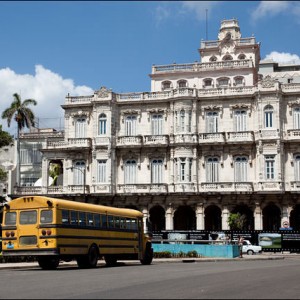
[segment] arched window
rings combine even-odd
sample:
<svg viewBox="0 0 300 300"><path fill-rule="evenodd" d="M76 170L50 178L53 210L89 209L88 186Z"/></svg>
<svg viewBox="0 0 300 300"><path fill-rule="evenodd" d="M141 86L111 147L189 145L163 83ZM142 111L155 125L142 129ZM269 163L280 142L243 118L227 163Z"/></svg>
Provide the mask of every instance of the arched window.
<svg viewBox="0 0 300 300"><path fill-rule="evenodd" d="M248 159L246 156L236 156L234 160L234 166L235 182L246 182L247 180Z"/></svg>
<svg viewBox="0 0 300 300"><path fill-rule="evenodd" d="M293 117L294 129L300 129L300 107L296 107L295 109L294 107L293 113Z"/></svg>
<svg viewBox="0 0 300 300"><path fill-rule="evenodd" d="M106 133L107 118L105 114L103 112L101 115L100 113L99 120L99 126L98 131L99 135L105 135Z"/></svg>
<svg viewBox="0 0 300 300"><path fill-rule="evenodd" d="M97 163L97 182L100 183L104 183L108 180L106 179L107 177L107 160L98 160Z"/></svg>
<svg viewBox="0 0 300 300"><path fill-rule="evenodd" d="M272 106L271 105L267 105L264 110L264 114L265 128L272 128L273 126L273 115L274 111Z"/></svg>
<svg viewBox="0 0 300 300"><path fill-rule="evenodd" d="M234 113L234 128L236 132L245 131L247 130L247 111L245 110L235 110Z"/></svg>
<svg viewBox="0 0 300 300"><path fill-rule="evenodd" d="M176 131L179 132L191 132L191 125L192 113L190 110L186 111L183 109L178 112L179 111L175 111L175 115Z"/></svg>
<svg viewBox="0 0 300 300"><path fill-rule="evenodd" d="M162 88L163 92L164 90L168 90L172 89L172 85L171 81L165 81L163 82L162 83Z"/></svg>
<svg viewBox="0 0 300 300"><path fill-rule="evenodd" d="M163 182L163 159L153 159L151 162L151 183L158 184Z"/></svg>
<svg viewBox="0 0 300 300"><path fill-rule="evenodd" d="M218 81L218 86L221 87L227 87L229 84L229 78L223 77L224 78L219 78Z"/></svg>
<svg viewBox="0 0 300 300"><path fill-rule="evenodd" d="M189 85L186 85L189 83L185 80L182 80L178 81L178 88L185 88Z"/></svg>
<svg viewBox="0 0 300 300"><path fill-rule="evenodd" d="M219 158L217 157L208 157L206 160L206 181L209 182L218 182L219 180Z"/></svg>
<svg viewBox="0 0 300 300"><path fill-rule="evenodd" d="M275 177L275 155L266 155L265 158L265 179L268 180L273 180Z"/></svg>
<svg viewBox="0 0 300 300"><path fill-rule="evenodd" d="M136 126L137 116L133 115L130 115L126 117L125 122L125 135L128 136L135 136L136 134Z"/></svg>
<svg viewBox="0 0 300 300"><path fill-rule="evenodd" d="M235 77L234 80L234 85L237 86L243 86L244 84L244 77L240 76L239 77Z"/></svg>
<svg viewBox="0 0 300 300"><path fill-rule="evenodd" d="M177 182L191 182L192 174L192 158L185 158L181 157L175 159L175 163L177 178Z"/></svg>
<svg viewBox="0 0 300 300"><path fill-rule="evenodd" d="M136 175L137 165L136 160L132 159L125 161L125 165L124 180L125 184L135 184L136 182Z"/></svg>
<svg viewBox="0 0 300 300"><path fill-rule="evenodd" d="M151 117L151 131L152 135L162 135L163 133L163 115L161 114L153 114Z"/></svg>
<svg viewBox="0 0 300 300"><path fill-rule="evenodd" d="M82 185L84 184L85 170L86 166L85 161L76 161L74 162L73 173L73 179L74 185Z"/></svg>
<svg viewBox="0 0 300 300"><path fill-rule="evenodd" d="M209 57L211 58L208 60L212 62L217 61L217 57L213 55L214 56Z"/></svg>
<svg viewBox="0 0 300 300"><path fill-rule="evenodd" d="M295 181L300 181L300 155L298 154L299 155L295 155L294 160L294 175Z"/></svg>
<svg viewBox="0 0 300 300"><path fill-rule="evenodd" d="M76 119L75 128L75 137L78 138L85 138L86 136L86 127L87 121L85 117L81 117Z"/></svg>
<svg viewBox="0 0 300 300"><path fill-rule="evenodd" d="M243 53L239 55L238 58L238 59L242 60L246 59L245 53L244 55Z"/></svg>
<svg viewBox="0 0 300 300"><path fill-rule="evenodd" d="M223 57L223 61L226 61L233 60L232 56L228 54Z"/></svg>
<svg viewBox="0 0 300 300"><path fill-rule="evenodd" d="M212 88L213 86L213 80L209 78L205 79L203 81L204 84L203 85L204 88Z"/></svg>
<svg viewBox="0 0 300 300"><path fill-rule="evenodd" d="M218 132L218 125L219 113L216 111L208 111L206 114L206 132L209 133L214 133Z"/></svg>

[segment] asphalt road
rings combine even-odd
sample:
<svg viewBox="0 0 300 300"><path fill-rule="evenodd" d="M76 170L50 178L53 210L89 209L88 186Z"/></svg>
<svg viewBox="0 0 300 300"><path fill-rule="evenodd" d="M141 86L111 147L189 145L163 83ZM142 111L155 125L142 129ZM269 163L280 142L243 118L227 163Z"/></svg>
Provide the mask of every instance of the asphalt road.
<svg viewBox="0 0 300 300"><path fill-rule="evenodd" d="M149 266L144 266L137 263L120 264L115 267L100 266L95 269L83 270L74 266L60 267L54 271L46 271L38 268L8 269L0 270L1 279L0 284L1 290L0 297L4 299L124 299L246 299L299 299L300 295L299 275L300 271L300 258L289 258L278 260L251 260L204 262L197 262L155 263Z"/></svg>

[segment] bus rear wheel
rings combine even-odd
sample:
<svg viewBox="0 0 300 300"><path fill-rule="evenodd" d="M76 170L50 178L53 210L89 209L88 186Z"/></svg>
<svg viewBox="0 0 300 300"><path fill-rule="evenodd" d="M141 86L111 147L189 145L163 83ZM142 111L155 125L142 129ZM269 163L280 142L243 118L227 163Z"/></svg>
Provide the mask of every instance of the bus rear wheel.
<svg viewBox="0 0 300 300"><path fill-rule="evenodd" d="M58 267L59 263L59 258L57 257L41 257L37 259L40 267L45 270L54 270Z"/></svg>
<svg viewBox="0 0 300 300"><path fill-rule="evenodd" d="M92 245L89 250L88 254L77 258L77 264L79 268L94 268L97 266L98 260L99 255L97 247L94 245Z"/></svg>

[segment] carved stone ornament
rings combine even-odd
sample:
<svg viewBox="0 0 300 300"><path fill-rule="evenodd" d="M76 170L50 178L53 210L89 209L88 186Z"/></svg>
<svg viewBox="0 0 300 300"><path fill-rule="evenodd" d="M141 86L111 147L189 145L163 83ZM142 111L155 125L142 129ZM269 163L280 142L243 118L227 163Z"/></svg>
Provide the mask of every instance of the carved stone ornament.
<svg viewBox="0 0 300 300"><path fill-rule="evenodd" d="M262 87L265 88L270 88L275 86L276 80L272 79L270 75L267 75L261 82Z"/></svg>
<svg viewBox="0 0 300 300"><path fill-rule="evenodd" d="M101 87L99 91L97 93L99 98L107 98L109 96L110 90L105 87Z"/></svg>

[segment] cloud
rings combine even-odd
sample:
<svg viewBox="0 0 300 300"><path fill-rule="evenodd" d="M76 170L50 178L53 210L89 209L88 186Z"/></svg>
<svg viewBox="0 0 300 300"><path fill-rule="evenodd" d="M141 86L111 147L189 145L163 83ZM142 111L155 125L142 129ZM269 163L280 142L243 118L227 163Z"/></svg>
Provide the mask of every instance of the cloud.
<svg viewBox="0 0 300 300"><path fill-rule="evenodd" d="M2 114L3 110L9 107L13 99L13 94L18 93L21 97L22 101L29 98L37 100L37 105L29 107L32 109L40 123L40 127L55 127L50 125L52 118L52 122L56 122L56 126L58 120L63 117L64 111L60 106L65 103L65 98L68 93L73 96L93 95L94 90L86 86L76 86L72 79L64 79L59 75L45 68L41 65L35 65L35 75L25 74L18 74L9 68L0 69L0 114ZM3 130L8 131L12 134L14 134L16 130L16 126L13 121L10 128L7 127L7 120L2 118L0 124L3 124Z"/></svg>
<svg viewBox="0 0 300 300"><path fill-rule="evenodd" d="M265 60L267 59L271 59L275 62L280 63L278 64L291 63L300 64L300 58L298 55L289 53L285 53L283 52L281 53L274 51L269 54L266 55Z"/></svg>
<svg viewBox="0 0 300 300"><path fill-rule="evenodd" d="M291 1L261 1L257 7L252 13L252 18L254 21L262 18L268 16L268 17L272 17L279 14L290 10L292 5Z"/></svg>
<svg viewBox="0 0 300 300"><path fill-rule="evenodd" d="M197 19L200 20L205 20L206 18L206 8L208 16L211 12L209 11L215 6L219 4L218 1L182 1L182 6L183 10L186 10L188 14L193 13L195 14Z"/></svg>
<svg viewBox="0 0 300 300"><path fill-rule="evenodd" d="M202 21L206 19L206 8L207 10L207 15L211 14L211 9L215 6L221 3L221 1L160 1L160 4L156 7L155 12L156 25L158 25L162 22L172 18L176 19L180 16L189 16L187 17L195 16L197 20L202 20Z"/></svg>

